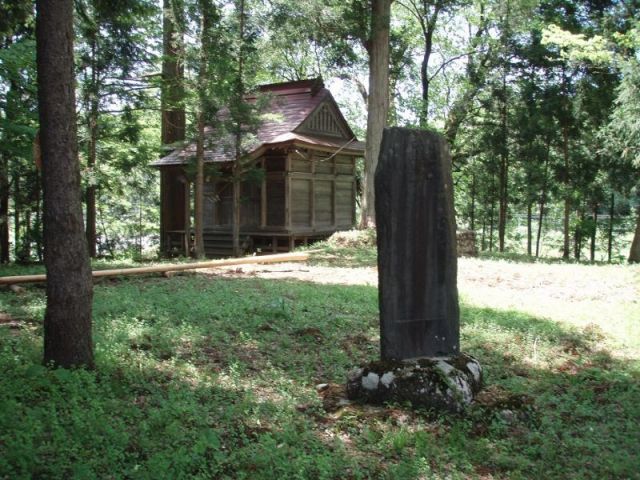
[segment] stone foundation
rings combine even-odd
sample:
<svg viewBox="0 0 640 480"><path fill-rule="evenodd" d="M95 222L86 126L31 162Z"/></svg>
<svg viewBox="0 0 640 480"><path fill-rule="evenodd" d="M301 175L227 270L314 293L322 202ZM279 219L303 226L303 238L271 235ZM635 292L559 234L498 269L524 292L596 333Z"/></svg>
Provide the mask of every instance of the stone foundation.
<svg viewBox="0 0 640 480"><path fill-rule="evenodd" d="M415 407L422 407L451 412L460 412L472 402L482 385L482 369L477 359L465 354L461 354L451 358L423 358L414 360L373 362L356 369L349 373L346 386L348 398L366 403L379 404L387 402L396 402L400 403L408 401Z"/></svg>

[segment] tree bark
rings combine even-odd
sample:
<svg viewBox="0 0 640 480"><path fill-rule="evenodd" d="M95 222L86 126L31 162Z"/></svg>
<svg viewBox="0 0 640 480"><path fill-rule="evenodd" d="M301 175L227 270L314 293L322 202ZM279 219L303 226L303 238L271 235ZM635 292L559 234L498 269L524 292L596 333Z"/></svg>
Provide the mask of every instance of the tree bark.
<svg viewBox="0 0 640 480"><path fill-rule="evenodd" d="M98 87L97 72L96 49L96 41L95 36L91 39L91 83L88 94L89 96L88 126L88 147L87 164L90 175L89 183L86 190L86 235L89 254L91 258L95 258L97 253L96 250L96 198L95 171L97 156L97 146L98 100L97 91Z"/></svg>
<svg viewBox="0 0 640 480"><path fill-rule="evenodd" d="M433 36L442 4L436 1L431 17L427 15L427 7L425 4L424 13L424 17L418 19L422 29L423 33L424 49L420 72L421 72L422 100L419 116L420 126L425 129L428 124L430 85L431 77L430 79L428 69L433 47Z"/></svg>
<svg viewBox="0 0 640 480"><path fill-rule="evenodd" d="M472 174L471 193L471 197L470 220L470 229L475 232L475 221L476 199L476 178L475 174Z"/></svg>
<svg viewBox="0 0 640 480"><path fill-rule="evenodd" d="M570 222L571 204L569 188L569 141L568 124L569 107L565 105L562 129L563 144L564 176L563 181L565 185L564 200L563 233L563 258L568 259L570 255ZM563 67L562 77L564 100L565 104L568 102L567 81L566 75Z"/></svg>
<svg viewBox="0 0 640 480"><path fill-rule="evenodd" d="M161 142L164 146L173 144L185 140L184 79L184 66L183 62L184 42L182 29L183 11L184 6L181 0L163 0L163 49L162 72L161 105ZM184 215L190 210L190 206L182 203L186 198L186 185L179 182L176 176L161 172L161 178L160 251L166 255L168 248L166 230L182 230L188 222L188 218L174 218L176 210ZM188 242L185 242L185 255L189 254ZM185 237L189 238L189 232L185 231Z"/></svg>
<svg viewBox="0 0 640 480"><path fill-rule="evenodd" d="M162 67L163 87L161 95L162 123L162 142L165 146L185 139L185 133L184 87L183 82L184 77L183 52L183 37L180 23L183 15L182 10L183 6L179 0L164 0L163 11L163 63Z"/></svg>
<svg viewBox="0 0 640 480"><path fill-rule="evenodd" d="M595 261L596 244L597 234L598 209L599 206L598 203L594 203L592 213L593 227L591 231L590 252L590 261L593 262Z"/></svg>
<svg viewBox="0 0 640 480"><path fill-rule="evenodd" d="M372 0L371 13L371 34L369 46L369 85L368 108L363 190L360 226L364 228L375 225L375 194L374 177L377 166L383 131L387 123L389 107L389 45L391 5L391 0Z"/></svg>
<svg viewBox="0 0 640 480"><path fill-rule="evenodd" d="M197 169L196 173L194 199L195 227L195 242L194 249L196 258L201 259L205 256L203 228L204 217L203 213L204 199L204 139L205 129L204 114L202 110L203 106L200 104L200 110L197 114L197 132L196 159Z"/></svg>
<svg viewBox="0 0 640 480"><path fill-rule="evenodd" d="M241 255L240 238L241 209L240 200L241 177L243 173L242 162L242 118L238 118L234 127L236 129L235 138L235 159L232 171L232 234L232 243L233 255L237 257ZM240 49L238 57L238 68L235 88L236 102L244 102L245 85L244 84L244 56L245 28L245 0L239 0L238 10L239 16L239 35Z"/></svg>
<svg viewBox="0 0 640 480"><path fill-rule="evenodd" d="M8 214L9 198L8 164L7 159L0 155L0 263L8 263L10 258L9 251L9 216Z"/></svg>
<svg viewBox="0 0 640 480"><path fill-rule="evenodd" d="M14 187L13 191L14 195L13 197L14 217L14 260L19 262L21 255L21 245L22 243L20 235L22 228L21 220L20 216L22 207L22 197L20 177L15 171L14 173L12 182Z"/></svg>
<svg viewBox="0 0 640 480"><path fill-rule="evenodd" d="M578 222L574 234L574 257L576 260L580 260L581 256L583 241L584 219L585 219L584 208L583 206L580 206L577 213L578 217Z"/></svg>
<svg viewBox="0 0 640 480"><path fill-rule="evenodd" d="M73 0L37 0L36 31L39 115L41 132L43 175L45 264L47 272L47 303L44 321L44 363L62 367L80 366L93 367L93 352L91 332L92 298L93 294L91 272L82 215L80 173L77 150L73 45Z"/></svg>
<svg viewBox="0 0 640 480"><path fill-rule="evenodd" d="M607 247L608 263L611 263L612 259L613 235L613 229L615 210L615 194L611 192L610 201L609 219L608 234L608 245Z"/></svg>
<svg viewBox="0 0 640 480"><path fill-rule="evenodd" d="M528 201L527 206L527 255L532 257L532 240L533 234L532 229L533 201Z"/></svg>
<svg viewBox="0 0 640 480"><path fill-rule="evenodd" d="M206 85L208 73L207 62L207 47L206 38L210 27L209 10L207 2L200 1L200 48L201 48L199 61L198 82L198 96L197 129L196 160L196 172L194 200L195 242L194 249L195 257L201 259L205 257L204 238L204 151L205 131Z"/></svg>
<svg viewBox="0 0 640 480"><path fill-rule="evenodd" d="M535 254L536 258L539 257L540 249L540 245L543 223L544 214L544 210L546 202L547 193L548 177L548 170L550 154L550 138L547 137L546 146L546 151L544 167L544 174L542 187L540 195L539 208L538 222L538 226L536 240L536 247Z"/></svg>

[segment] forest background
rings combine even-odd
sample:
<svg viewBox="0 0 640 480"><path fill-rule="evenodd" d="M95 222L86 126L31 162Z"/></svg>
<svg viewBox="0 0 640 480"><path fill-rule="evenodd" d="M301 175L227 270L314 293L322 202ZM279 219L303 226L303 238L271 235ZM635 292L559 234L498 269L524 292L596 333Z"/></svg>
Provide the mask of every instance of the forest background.
<svg viewBox="0 0 640 480"><path fill-rule="evenodd" d="M449 140L453 156L458 227L475 230L481 250L602 261L639 260L640 237L640 130L640 30L637 1L396 0L390 3L389 110L386 124L438 130ZM78 121L87 232L97 257L156 255L158 244L159 210L159 173L148 164L168 150L161 143L162 92L167 80L162 74L168 22L180 33L176 57L184 75L176 105L186 111L186 141L196 141L202 122L211 123L224 105L241 105L242 94L264 84L322 76L360 139L366 139L369 65L374 55L371 5L364 0L294 2L289 0L181 1L109 0L77 0L75 6ZM38 124L33 1L9 0L0 5L0 263L42 261L42 206L40 173L34 160Z"/></svg>

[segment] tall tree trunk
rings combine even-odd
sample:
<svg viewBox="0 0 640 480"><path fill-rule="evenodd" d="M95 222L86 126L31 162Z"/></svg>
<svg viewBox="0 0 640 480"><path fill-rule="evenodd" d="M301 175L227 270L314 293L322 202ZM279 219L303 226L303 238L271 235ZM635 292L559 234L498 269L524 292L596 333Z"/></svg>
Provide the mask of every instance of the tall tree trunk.
<svg viewBox="0 0 640 480"><path fill-rule="evenodd" d="M204 238L204 152L205 131L206 85L208 72L207 65L207 43L206 39L210 29L209 9L206 1L199 1L200 11L200 51L198 81L198 107L197 118L196 173L194 200L195 241L194 250L196 258L201 259L205 257Z"/></svg>
<svg viewBox="0 0 640 480"><path fill-rule="evenodd" d="M476 178L475 174L472 174L471 193L471 198L470 221L470 229L475 232L475 226L476 194Z"/></svg>
<svg viewBox="0 0 640 480"><path fill-rule="evenodd" d="M422 103L419 114L420 127L425 128L428 126L430 83L431 79L429 75L428 69L433 47L433 36L442 4L440 2L436 2L431 16L428 16L427 6L424 7L424 16L418 19L423 33L424 47L423 58L421 64L421 69Z"/></svg>
<svg viewBox="0 0 640 480"><path fill-rule="evenodd" d="M491 202L489 222L489 251L493 253L494 237L494 227L495 205L495 201L492 197Z"/></svg>
<svg viewBox="0 0 640 480"><path fill-rule="evenodd" d="M73 46L73 0L37 0L36 31L39 117L40 121L43 173L45 262L47 273L47 303L44 321L44 363L63 367L80 366L93 367L93 353L91 327L93 287L86 238L83 227L79 161L78 163L75 100L75 84Z"/></svg>
<svg viewBox="0 0 640 480"><path fill-rule="evenodd" d="M20 214L22 209L22 196L20 176L14 173L13 183L14 187L14 199L13 203L14 209L14 256L16 261L20 261L21 249L21 233L22 227Z"/></svg>
<svg viewBox="0 0 640 480"><path fill-rule="evenodd" d="M241 256L240 235L241 213L240 197L241 177L243 173L242 164L242 120L240 117L234 127L236 129L235 140L235 158L232 175L232 232L233 256ZM245 31L245 0L239 0L238 10L239 18L239 35L240 49L238 57L238 68L235 88L236 102L244 102L244 53Z"/></svg>
<svg viewBox="0 0 640 480"><path fill-rule="evenodd" d="M499 181L499 216L498 223L499 251L504 253L508 206L508 183L509 157L508 134L508 120L507 116L508 112L507 101L507 77L508 71L507 64L507 60L505 57L502 68L502 100L500 116L501 116L501 147ZM509 4L507 1L507 9L505 25L508 31L509 13Z"/></svg>
<svg viewBox="0 0 640 480"><path fill-rule="evenodd" d="M30 262L31 258L31 240L32 236L31 215L31 211L27 210L25 213L25 225L21 251L21 257L24 262Z"/></svg>
<svg viewBox="0 0 640 480"><path fill-rule="evenodd" d="M591 231L590 248L590 261L593 262L595 261L596 244L597 234L598 210L599 204L594 202L592 213L593 227Z"/></svg>
<svg viewBox="0 0 640 480"><path fill-rule="evenodd" d="M97 91L98 87L96 51L96 39L94 35L91 41L91 85L88 93L89 97L88 128L88 147L87 164L90 175L90 181L86 190L86 236L89 254L91 258L96 258L96 195L95 172L97 156L97 137L98 111L99 107Z"/></svg>
<svg viewBox="0 0 640 480"><path fill-rule="evenodd" d="M562 127L564 171L564 177L563 181L565 190L564 195L563 235L563 258L568 259L570 255L570 224L571 204L569 188L570 183L569 160L569 141L568 122L569 108L566 104L568 101L568 89L565 69L563 66L562 75L563 100L565 104L564 109L564 118L562 121Z"/></svg>
<svg viewBox="0 0 640 480"><path fill-rule="evenodd" d="M583 235L585 215L584 208L581 204L578 211L578 222L574 234L574 256L576 260L580 260L583 242Z"/></svg>
<svg viewBox="0 0 640 480"><path fill-rule="evenodd" d="M10 247L9 236L9 190L8 163L5 157L0 154L0 263L8 263L10 259L9 249Z"/></svg>
<svg viewBox="0 0 640 480"><path fill-rule="evenodd" d="M527 206L527 255L532 257L532 240L533 235L532 228L533 206L533 202L528 201Z"/></svg>
<svg viewBox="0 0 640 480"><path fill-rule="evenodd" d="M484 251L486 250L486 219L484 214L482 217L482 224L481 243L481 250Z"/></svg>
<svg viewBox="0 0 640 480"><path fill-rule="evenodd" d="M368 107L363 190L360 226L364 228L375 225L375 205L374 176L377 165L383 131L387 123L389 107L389 44L391 7L391 0L372 0L371 7L371 34L368 51L369 55L369 86Z"/></svg>
<svg viewBox="0 0 640 480"><path fill-rule="evenodd" d="M203 213L204 199L204 142L205 126L203 108L202 103L197 114L197 133L196 156L196 163L197 169L195 183L194 201L195 225L195 242L194 249L196 258L201 259L205 256L203 228L204 217Z"/></svg>
<svg viewBox="0 0 640 480"><path fill-rule="evenodd" d="M612 191L610 198L609 220L608 231L608 245L607 247L608 263L612 262L613 235L614 220L615 210L615 195Z"/></svg>
<svg viewBox="0 0 640 480"><path fill-rule="evenodd" d="M161 94L162 126L161 138L164 145L172 144L185 139L185 129L184 88L183 84L184 74L184 67L182 59L184 46L181 22L183 14L182 10L184 6L180 0L164 0L163 9L163 62L162 66L163 88Z"/></svg>
<svg viewBox="0 0 640 480"><path fill-rule="evenodd" d="M546 202L546 182L545 182L541 193L539 207L538 222L538 226L536 240L536 245L535 256L539 258L540 250L540 245L543 225L544 213Z"/></svg>
<svg viewBox="0 0 640 480"><path fill-rule="evenodd" d="M535 256L539 258L541 237L543 225L544 211L547 197L548 175L548 170L550 154L550 138L547 136L546 145L546 151L544 167L544 174L542 187L540 195L539 205L538 226L536 240L536 247Z"/></svg>
<svg viewBox="0 0 640 480"><path fill-rule="evenodd" d="M163 0L163 47L161 105L161 139L162 145L172 145L185 139L184 80L184 68L183 57L184 49L183 26L184 6L182 0ZM166 231L171 230L184 230L190 221L187 217L190 210L190 204L183 204L187 199L188 184L180 182L176 177L165 172L161 172L160 250L164 255L168 250ZM188 243L189 231L185 231L185 255L189 255L189 247Z"/></svg>
<svg viewBox="0 0 640 480"><path fill-rule="evenodd" d="M637 216L636 227L634 236L630 250L628 261L630 263L640 263L640 205L637 209Z"/></svg>

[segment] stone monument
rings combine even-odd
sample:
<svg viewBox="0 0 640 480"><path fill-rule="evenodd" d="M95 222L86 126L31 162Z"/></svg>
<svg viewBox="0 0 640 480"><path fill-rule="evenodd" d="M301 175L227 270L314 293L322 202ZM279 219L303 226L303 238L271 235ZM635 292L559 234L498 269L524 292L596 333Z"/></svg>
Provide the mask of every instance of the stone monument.
<svg viewBox="0 0 640 480"><path fill-rule="evenodd" d="M457 285L457 255L450 154L445 140L437 133L401 128L385 129L375 178L379 284L381 360L358 368L350 373L347 384L349 398L375 403L390 401L410 401L415 405L460 412L481 388L482 369L475 359L459 351L459 311Z"/></svg>

